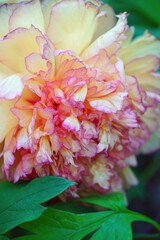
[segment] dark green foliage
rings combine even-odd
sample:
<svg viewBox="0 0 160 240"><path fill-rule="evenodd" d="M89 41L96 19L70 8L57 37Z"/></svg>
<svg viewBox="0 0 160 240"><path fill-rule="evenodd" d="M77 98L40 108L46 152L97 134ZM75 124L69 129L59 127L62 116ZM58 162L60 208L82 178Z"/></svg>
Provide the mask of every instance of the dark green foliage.
<svg viewBox="0 0 160 240"><path fill-rule="evenodd" d="M39 204L42 203L56 196L61 193L70 186L74 184L74 183L62 178L56 177L41 177L34 180L27 184L22 183L12 184L14 183L4 182L0 184L0 191L1 195L0 200L0 234L4 233L7 231L23 222L32 220L38 217L43 213L46 208Z"/></svg>
<svg viewBox="0 0 160 240"><path fill-rule="evenodd" d="M80 199L80 201L97 205L107 208L106 211L89 213L77 214L52 208L48 208L37 220L25 223L21 225L22 228L27 230L37 235L30 235L14 239L17 240L66 240L79 240L88 234L96 230L97 230L90 239L93 240L105 239L110 240L132 240L132 234L131 223L134 221L143 221L147 222L151 224L160 231L160 226L156 222L149 218L145 216L127 209L123 195L120 193L115 193L111 194L103 195L98 195L90 197Z"/></svg>

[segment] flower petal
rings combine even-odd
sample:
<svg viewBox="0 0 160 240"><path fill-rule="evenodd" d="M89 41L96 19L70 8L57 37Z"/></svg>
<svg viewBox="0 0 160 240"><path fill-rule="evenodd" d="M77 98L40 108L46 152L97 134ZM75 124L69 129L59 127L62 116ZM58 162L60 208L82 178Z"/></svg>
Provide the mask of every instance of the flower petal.
<svg viewBox="0 0 160 240"><path fill-rule="evenodd" d="M100 9L99 13L96 17L96 29L92 39L92 42L97 39L97 38L105 33L111 29L116 24L116 20L115 15L113 10L110 6L106 4L103 4L99 7Z"/></svg>
<svg viewBox="0 0 160 240"><path fill-rule="evenodd" d="M15 101L6 100L4 99L0 99L0 127L1 125L0 130L0 142L2 142L7 134L12 128L18 124L18 120L12 113L10 109L12 108L15 103Z"/></svg>
<svg viewBox="0 0 160 240"><path fill-rule="evenodd" d="M89 2L73 0L69 1L70 0L63 0L54 5L54 1L53 3L52 10L50 5L44 12L44 17L47 24L47 20L50 9L51 13L49 24L47 27L47 33L49 38L53 42L57 49L69 49L79 54L88 46L92 39L95 27L95 22L94 20L97 14L97 10L96 6Z"/></svg>
<svg viewBox="0 0 160 240"><path fill-rule="evenodd" d="M17 96L21 96L24 86L24 84L22 80L22 77L15 74L13 75L12 75L0 81L0 98L8 99L12 100L13 99Z"/></svg>
<svg viewBox="0 0 160 240"><path fill-rule="evenodd" d="M100 50L110 47L115 41L117 41L121 34L122 34L126 31L127 25L126 19L127 15L126 13L119 15L119 19L117 23L114 28L111 29L107 32L101 36L96 40L82 53L81 58L84 60L86 60L94 56L99 53Z"/></svg>
<svg viewBox="0 0 160 240"><path fill-rule="evenodd" d="M37 53L32 53L26 57L25 60L27 70L33 74L37 74L38 75L40 71L42 71L47 72L48 68L47 65L47 61L44 59L43 59L41 55Z"/></svg>
<svg viewBox="0 0 160 240"><path fill-rule="evenodd" d="M68 117L63 121L62 126L68 129L68 130L79 131L80 127L80 123L79 123L78 119L73 116L69 116L71 117Z"/></svg>
<svg viewBox="0 0 160 240"><path fill-rule="evenodd" d="M142 57L149 55L154 55L160 58L160 41L154 36L150 34L146 31L141 37L137 37L130 45L125 46L118 52L118 56L125 62L123 63L127 63L133 60L134 59Z"/></svg>
<svg viewBox="0 0 160 240"><path fill-rule="evenodd" d="M0 38L2 38L11 31L17 28L22 27L30 28L32 24L33 25L38 28L43 32L44 32L44 22L40 4L41 3L37 0L33 0L26 2L28 1L17 3L18 1L11 1L16 3L14 3L6 4L0 6L0 17L1 21L0 28ZM30 13L30 17L28 17L28 12Z"/></svg>
<svg viewBox="0 0 160 240"><path fill-rule="evenodd" d="M0 61L12 70L17 73L22 73L28 75L28 71L26 70L25 61L25 57L26 57L33 52L35 52L39 53L39 47L36 41L36 37L41 35L41 33L37 31L37 30L33 28L29 29L24 29L20 28L16 30L7 35L8 36L3 39L5 40L0 41Z"/></svg>
<svg viewBox="0 0 160 240"><path fill-rule="evenodd" d="M9 30L11 31L15 29L20 27L29 28L33 25L35 27L42 31L43 34L45 32L44 27L44 21L42 12L41 7L40 1L38 0L32 0L28 2L23 3L25 4L20 3L17 8L13 11L11 17L10 15L9 24ZM28 13L30 14L28 18Z"/></svg>
<svg viewBox="0 0 160 240"><path fill-rule="evenodd" d="M114 113L121 109L122 107L123 102L125 98L128 94L128 93L123 92L125 93L119 93L111 94L104 99L99 99L91 101L90 102L90 106L95 109L102 112L107 113Z"/></svg>

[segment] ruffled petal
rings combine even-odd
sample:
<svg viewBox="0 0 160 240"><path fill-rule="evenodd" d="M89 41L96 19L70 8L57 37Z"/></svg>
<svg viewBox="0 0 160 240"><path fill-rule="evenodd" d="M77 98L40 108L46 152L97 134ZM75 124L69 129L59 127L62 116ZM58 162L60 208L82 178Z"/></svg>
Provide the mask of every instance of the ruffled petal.
<svg viewBox="0 0 160 240"><path fill-rule="evenodd" d="M40 4L40 1L36 0L30 0L32 1L28 1L17 3L18 1L9 1L11 2L15 2L15 3L5 4L0 6L0 17L1 21L0 30L0 38L2 38L11 31L17 28L21 27L30 28L32 24L33 25L38 28L43 32L44 32L44 23L43 16ZM30 13L30 17L28 17L28 12Z"/></svg>
<svg viewBox="0 0 160 240"><path fill-rule="evenodd" d="M127 24L126 19L127 15L126 13L119 15L119 19L116 25L111 29L107 32L101 36L96 40L81 54L81 58L85 60L86 60L94 56L99 53L99 51L109 47L116 41L118 41L118 40L123 33L127 30Z"/></svg>
<svg viewBox="0 0 160 240"><path fill-rule="evenodd" d="M99 99L91 101L90 102L90 106L95 109L99 111L101 111L105 113L114 113L121 109L122 107L123 102L125 98L128 94L129 93L114 93L116 94L111 94L104 99Z"/></svg>
<svg viewBox="0 0 160 240"><path fill-rule="evenodd" d="M154 55L160 58L160 41L154 36L150 34L146 31L141 37L137 37L132 43L128 45L123 47L118 53L118 55L122 60L123 58L124 63L127 63L134 60L135 59L147 56L148 55Z"/></svg>
<svg viewBox="0 0 160 240"><path fill-rule="evenodd" d="M113 28L116 23L116 20L115 15L113 10L110 6L106 4L101 4L103 5L99 6L99 12L97 16L96 17L96 27L92 40L92 42L102 35L108 31L112 28ZM94 3L95 5L95 2Z"/></svg>
<svg viewBox="0 0 160 240"><path fill-rule="evenodd" d="M17 73L22 73L27 75L29 71L26 71L25 61L25 57L26 57L33 52L38 52L39 54L39 47L36 41L36 37L41 35L37 30L33 28L29 29L24 29L20 28L16 30L7 35L7 36L4 40L0 41L0 61L12 70Z"/></svg>
<svg viewBox="0 0 160 240"><path fill-rule="evenodd" d="M80 123L79 123L78 119L73 116L69 116L71 117L68 117L63 121L62 126L69 130L78 131L79 131L80 127Z"/></svg>

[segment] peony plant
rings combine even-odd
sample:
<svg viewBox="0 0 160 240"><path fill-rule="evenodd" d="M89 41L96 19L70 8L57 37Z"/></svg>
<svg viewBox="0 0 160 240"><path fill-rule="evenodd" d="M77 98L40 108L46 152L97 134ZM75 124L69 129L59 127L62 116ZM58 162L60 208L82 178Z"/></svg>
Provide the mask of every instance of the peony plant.
<svg viewBox="0 0 160 240"><path fill-rule="evenodd" d="M160 75L157 71L159 67L160 57L160 42L157 38L146 31L142 36L133 39L134 28L127 25L127 12L116 16L112 8L108 5L96 0L44 0L42 4L37 0L26 1L12 0L0 6L0 150L0 178L16 182L21 179L30 181L35 178L43 176L59 176L78 183L64 193L66 197L70 196L75 197L93 192L104 193L122 191L127 187L138 184L138 180L129 168L137 164L135 154L139 152L149 152L158 149L160 145L160 138L157 133L159 114L158 103L160 99ZM149 137L156 132L153 143Z"/></svg>

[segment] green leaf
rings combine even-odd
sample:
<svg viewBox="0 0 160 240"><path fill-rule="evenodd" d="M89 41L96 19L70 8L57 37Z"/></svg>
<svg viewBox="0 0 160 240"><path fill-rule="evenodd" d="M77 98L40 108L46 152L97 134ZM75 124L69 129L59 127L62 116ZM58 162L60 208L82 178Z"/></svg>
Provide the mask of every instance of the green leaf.
<svg viewBox="0 0 160 240"><path fill-rule="evenodd" d="M159 16L160 8L160 1L158 0L138 0L140 1L132 0L118 0L120 1L114 0L103 0L104 3L107 3L111 5L116 12L117 13L121 12L126 11L129 13L136 15L135 18L135 22L136 20L136 16L141 19L141 14L147 21L147 26L149 22L149 24L160 25L160 20Z"/></svg>
<svg viewBox="0 0 160 240"><path fill-rule="evenodd" d="M9 240L9 238L5 236L1 235L0 236L0 240Z"/></svg>
<svg viewBox="0 0 160 240"><path fill-rule="evenodd" d="M77 240L81 239L89 233L92 232L101 226L110 216L113 212L111 211L101 212L82 214L76 214L59 210L50 208L49 208L41 215L42 216L34 221L25 223L21 225L22 228L30 231L38 235L31 235L23 237L17 238L17 240L54 240Z"/></svg>
<svg viewBox="0 0 160 240"><path fill-rule="evenodd" d="M91 196L84 198L79 199L78 201L86 202L89 203L101 206L102 207L103 207L117 211L125 209L126 211L126 202L122 194L120 193L108 193L110 194L99 195Z"/></svg>
<svg viewBox="0 0 160 240"><path fill-rule="evenodd" d="M14 240L52 240L54 236L54 240L79 240L90 233L97 231L92 235L91 240L125 240L132 240L132 234L131 223L134 221L144 221L150 223L154 226L160 231L160 225L153 220L145 216L135 212L130 211L126 207L124 198L121 193L113 193L104 195L92 196L80 199L82 201L88 203L96 204L102 207L105 207L112 210L107 210L107 211L82 214L77 214L59 210L58 209L48 208L41 216L41 217L34 221L25 223L20 226L23 228L37 235L32 235L21 237Z"/></svg>
<svg viewBox="0 0 160 240"><path fill-rule="evenodd" d="M104 224L99 230L99 231L95 233L91 239L94 240L99 240L99 236L102 235L108 238L106 239L109 240L124 240L122 239L132 240L131 222L136 221L142 221L147 222L151 224L160 231L160 225L153 220L141 214L128 210L125 205L125 201L123 195L120 193L114 193L110 194L95 196L90 196L79 200L89 203L96 204L100 206L105 207L109 209L114 210L114 214L111 217L109 222Z"/></svg>
<svg viewBox="0 0 160 240"><path fill-rule="evenodd" d="M95 233L91 239L92 240L106 240L106 236L107 238L107 240L124 240L124 239L128 240L132 240L132 231L130 222L126 221L126 216L123 214L113 214L107 222L103 224L101 228Z"/></svg>
<svg viewBox="0 0 160 240"><path fill-rule="evenodd" d="M63 178L57 177L47 176L39 178L33 180L27 184L25 183L18 183L14 184L9 182L4 182L0 184L0 191L1 195L0 202L0 233L2 234L22 223L28 221L38 218L42 214L46 208L39 204L42 203L56 196L61 193L70 186L74 184L74 183L67 180Z"/></svg>
<svg viewBox="0 0 160 240"><path fill-rule="evenodd" d="M159 15L160 9L160 1L158 0L148 0L146 3L146 0L134 1L136 0L129 0L130 3L134 5L146 15L151 20L157 24L160 25L160 19Z"/></svg>

